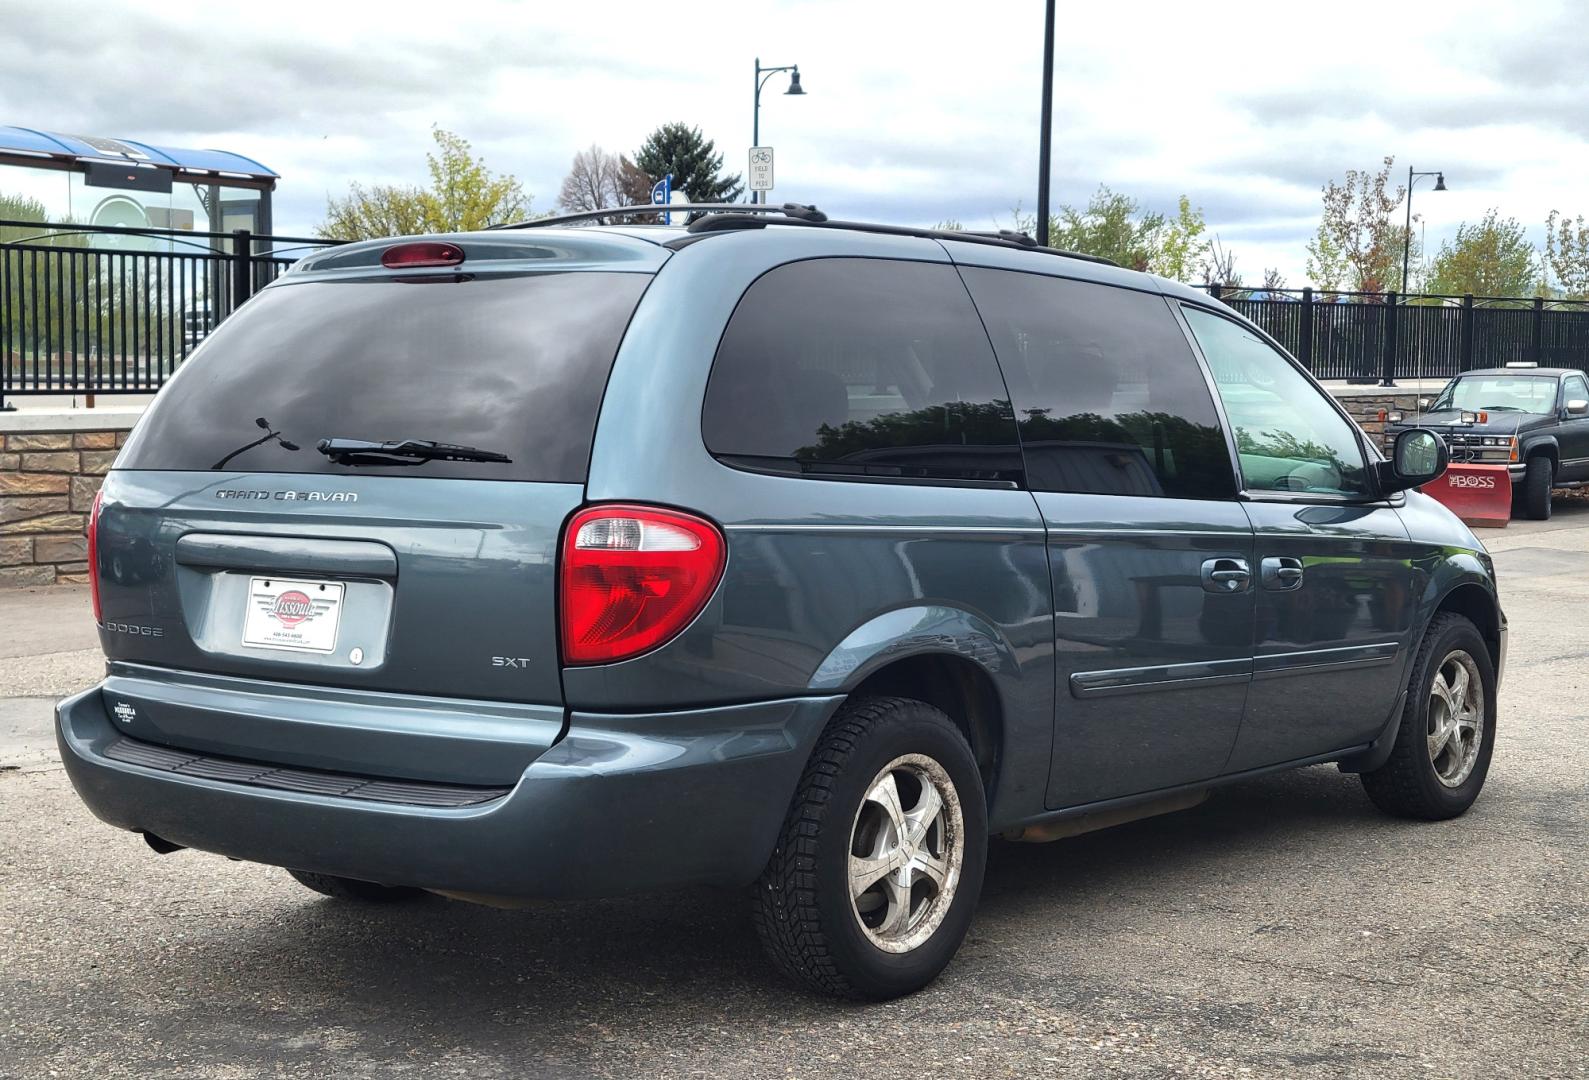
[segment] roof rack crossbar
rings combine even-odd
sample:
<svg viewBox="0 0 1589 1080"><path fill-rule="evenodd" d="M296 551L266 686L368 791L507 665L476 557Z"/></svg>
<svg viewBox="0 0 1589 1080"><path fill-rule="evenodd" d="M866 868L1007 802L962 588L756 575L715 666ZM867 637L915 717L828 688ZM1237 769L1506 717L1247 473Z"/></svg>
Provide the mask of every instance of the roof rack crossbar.
<svg viewBox="0 0 1589 1080"><path fill-rule="evenodd" d="M686 203L682 204L643 204L587 211L489 226L493 230L534 228L641 215L656 215L664 212L679 213L754 215L781 215L796 220L818 223L827 221L827 216L814 206L789 203L778 205L764 204L714 203Z"/></svg>

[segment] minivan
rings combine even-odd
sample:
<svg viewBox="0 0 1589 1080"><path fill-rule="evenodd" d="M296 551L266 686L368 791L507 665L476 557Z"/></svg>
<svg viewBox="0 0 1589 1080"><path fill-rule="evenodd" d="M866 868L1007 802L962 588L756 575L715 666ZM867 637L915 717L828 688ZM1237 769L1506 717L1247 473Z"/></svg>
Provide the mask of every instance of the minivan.
<svg viewBox="0 0 1589 1080"><path fill-rule="evenodd" d="M308 889L358 902L434 893L488 904L710 885L749 889L753 919L775 965L807 986L841 996L882 999L922 988L949 963L973 918L990 840L1044 841L1197 804L1214 786L1276 770L1336 762L1384 812L1426 821L1461 815L1477 797L1491 760L1507 634L1490 559L1467 527L1415 487L1439 476L1448 454L1438 433L1403 431L1387 459L1308 373L1254 325L1192 288L1009 235L845 223L792 205L693 207L689 226L592 224L581 216L483 232L350 243L306 258L223 321L155 399L106 479L89 528L94 610L108 664L104 683L59 704L58 741L73 784L94 814L163 852L191 848L285 868Z"/></svg>

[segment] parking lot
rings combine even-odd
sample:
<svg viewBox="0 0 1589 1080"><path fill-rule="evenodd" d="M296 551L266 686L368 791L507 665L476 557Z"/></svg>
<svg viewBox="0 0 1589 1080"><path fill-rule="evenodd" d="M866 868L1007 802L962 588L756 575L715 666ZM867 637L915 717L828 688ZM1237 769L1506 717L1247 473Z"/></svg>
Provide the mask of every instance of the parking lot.
<svg viewBox="0 0 1589 1080"><path fill-rule="evenodd" d="M780 982L763 962L740 895L709 891L498 911L437 898L383 909L350 907L315 896L275 870L190 852L157 857L136 838L96 823L77 800L56 760L49 724L52 699L92 683L101 665L84 590L0 591L0 877L0 1077L549 1076L1275 1076L1564 1077L1589 1075L1589 651L1589 502L1558 500L1556 519L1487 532L1513 634L1489 787L1471 814L1450 823L1414 825L1379 816L1352 779L1327 766L1234 785L1192 811L1049 845L994 845L981 912L957 961L933 988L887 1005L851 1006L811 997Z"/></svg>

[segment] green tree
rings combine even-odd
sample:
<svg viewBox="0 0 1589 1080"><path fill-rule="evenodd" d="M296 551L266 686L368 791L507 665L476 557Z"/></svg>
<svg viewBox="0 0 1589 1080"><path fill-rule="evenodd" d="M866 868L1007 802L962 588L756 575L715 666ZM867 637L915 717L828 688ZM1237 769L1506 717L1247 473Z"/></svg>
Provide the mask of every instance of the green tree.
<svg viewBox="0 0 1589 1080"><path fill-rule="evenodd" d="M347 196L328 198L326 221L318 227L318 235L349 240L433 232L471 231L493 224L522 220L530 214L531 198L523 192L520 182L513 175L492 173L482 158L473 155L468 140L439 128L432 129L437 151L426 155L431 181L430 187L351 184Z"/></svg>
<svg viewBox="0 0 1589 1080"><path fill-rule="evenodd" d="M1518 297L1532 295L1540 282L1535 248L1527 239L1524 227L1514 218L1499 219L1498 210L1491 208L1479 223L1459 225L1455 239L1443 242L1435 258L1426 290L1437 294L1454 295L1469 294L1494 297Z"/></svg>
<svg viewBox="0 0 1589 1080"><path fill-rule="evenodd" d="M1210 242L1205 236L1207 229L1201 209L1193 209L1187 196L1179 196L1177 216L1165 224L1158 242L1158 250L1151 260L1150 267L1153 272L1176 281L1189 282L1200 268L1210 247Z"/></svg>
<svg viewBox="0 0 1589 1080"><path fill-rule="evenodd" d="M1393 220L1393 212L1401 206L1406 193L1404 188L1388 189L1389 174L1395 158L1386 156L1379 172L1348 169L1342 183L1331 180L1322 187L1323 209L1316 238L1307 245L1307 270L1316 285L1329 289L1347 288L1365 292L1380 292L1405 289L1401 269L1406 228ZM1420 255L1415 237L1411 250L1413 256Z"/></svg>
<svg viewBox="0 0 1589 1080"><path fill-rule="evenodd" d="M1122 266L1187 281L1202 267L1209 248L1202 211L1193 208L1184 194L1178 201L1178 213L1173 220L1158 212L1145 212L1137 201L1102 184L1082 210L1065 204L1049 220L1049 242L1053 247L1105 257ZM1023 215L1018 206L1014 213L1015 229L1035 236L1036 214Z"/></svg>
<svg viewBox="0 0 1589 1080"><path fill-rule="evenodd" d="M1557 289L1567 298L1589 299L1589 225L1582 214L1573 219L1552 210L1547 221L1545 260L1553 276Z"/></svg>
<svg viewBox="0 0 1589 1080"><path fill-rule="evenodd" d="M635 155L634 162L654 182L672 174L672 190L682 190L691 202L734 202L743 191L740 175L723 173L723 155L715 151L715 143L703 136L699 129L680 123L668 123L653 131Z"/></svg>

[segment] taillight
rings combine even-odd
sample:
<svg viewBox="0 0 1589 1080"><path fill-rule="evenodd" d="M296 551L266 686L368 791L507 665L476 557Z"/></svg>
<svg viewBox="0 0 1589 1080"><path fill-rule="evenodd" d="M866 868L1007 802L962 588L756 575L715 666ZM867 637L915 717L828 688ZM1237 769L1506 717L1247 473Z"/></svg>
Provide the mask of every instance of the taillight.
<svg viewBox="0 0 1589 1080"><path fill-rule="evenodd" d="M93 614L96 624L102 623L101 585L98 558L98 533L102 496L102 492L96 492L91 508L86 532L87 542L87 556Z"/></svg>
<svg viewBox="0 0 1589 1080"><path fill-rule="evenodd" d="M582 509L568 524L561 554L560 620L564 661L569 664L605 663L630 658L667 642L699 613L722 577L726 553L723 536L714 523L687 513L644 506L613 504Z"/></svg>
<svg viewBox="0 0 1589 1080"><path fill-rule="evenodd" d="M435 241L420 241L396 245L385 250L381 257L382 265L390 269L459 265L465 260L465 252L458 246L451 243Z"/></svg>

